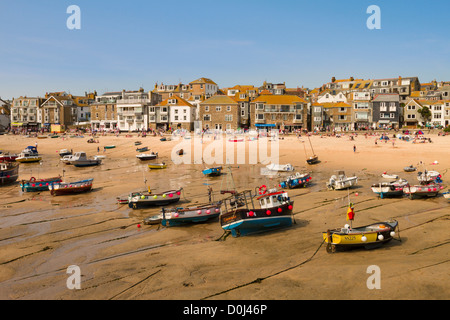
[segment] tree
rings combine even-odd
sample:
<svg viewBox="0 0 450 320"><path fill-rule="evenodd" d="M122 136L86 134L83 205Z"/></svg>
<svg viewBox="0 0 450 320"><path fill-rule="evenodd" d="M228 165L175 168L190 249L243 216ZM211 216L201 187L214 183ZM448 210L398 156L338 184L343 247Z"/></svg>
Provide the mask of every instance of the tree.
<svg viewBox="0 0 450 320"><path fill-rule="evenodd" d="M423 120L425 123L432 118L431 117L431 111L428 107L424 106L418 110L418 112L421 116Z"/></svg>

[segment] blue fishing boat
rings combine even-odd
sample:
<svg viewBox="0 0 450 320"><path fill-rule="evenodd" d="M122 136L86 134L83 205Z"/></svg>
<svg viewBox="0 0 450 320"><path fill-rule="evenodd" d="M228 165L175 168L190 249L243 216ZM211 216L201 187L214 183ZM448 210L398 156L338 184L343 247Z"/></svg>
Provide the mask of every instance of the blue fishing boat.
<svg viewBox="0 0 450 320"><path fill-rule="evenodd" d="M219 167L217 167L207 168L202 171L203 174L207 176L219 176L221 174L222 168L220 165Z"/></svg>
<svg viewBox="0 0 450 320"><path fill-rule="evenodd" d="M220 224L225 231L230 231L233 237L237 237L292 226L293 222L293 204L286 191L281 191L271 190L258 197L260 208L255 208L253 204L253 197L251 189L243 192L233 194L231 197L223 200L225 208L219 217Z"/></svg>
<svg viewBox="0 0 450 320"><path fill-rule="evenodd" d="M288 176L287 178L280 182L279 186L284 189L288 189L287 188L291 189L296 188L307 187L307 186L309 182L312 179L309 173L300 173L298 172L294 175Z"/></svg>
<svg viewBox="0 0 450 320"><path fill-rule="evenodd" d="M20 184L20 185L22 192L32 192L47 191L49 190L49 186L53 183L57 183L62 182L61 176L57 176L59 177L55 177L44 179L36 179L35 177L31 177L30 180L22 180Z"/></svg>
<svg viewBox="0 0 450 320"><path fill-rule="evenodd" d="M221 211L221 201L216 203L211 203L202 205L198 205L194 207L188 207L162 208L161 213L155 216L148 218L144 220L144 224L157 224L161 223L164 227L170 227L194 223L199 223L208 221L218 217Z"/></svg>
<svg viewBox="0 0 450 320"><path fill-rule="evenodd" d="M0 186L10 184L14 182L18 179L19 171L19 165L18 163L10 162L0 162Z"/></svg>

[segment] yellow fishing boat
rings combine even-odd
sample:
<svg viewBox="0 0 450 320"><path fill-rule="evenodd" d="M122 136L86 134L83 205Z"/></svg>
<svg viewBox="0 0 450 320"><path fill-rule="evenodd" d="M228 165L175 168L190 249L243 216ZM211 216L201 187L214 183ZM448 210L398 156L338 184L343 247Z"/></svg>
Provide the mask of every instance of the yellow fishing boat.
<svg viewBox="0 0 450 320"><path fill-rule="evenodd" d="M167 167L168 166L164 163L151 163L153 164L148 164L148 168L151 169L163 169Z"/></svg>
<svg viewBox="0 0 450 320"><path fill-rule="evenodd" d="M353 228L347 225L343 228L339 228L323 232L323 238L327 246L327 252L334 252L338 249L361 247L368 249L376 248L392 240L395 235L395 230L399 223L395 220L392 221L380 222L361 227Z"/></svg>
<svg viewBox="0 0 450 320"><path fill-rule="evenodd" d="M376 248L392 240L395 235L395 230L399 223L395 220L374 223L366 226L353 228L352 225L355 215L353 203L350 203L347 212L347 220L351 221L351 225L347 224L342 228L332 229L322 233L324 242L328 245L326 248L328 253L333 253L337 250L342 250L361 247L368 249Z"/></svg>

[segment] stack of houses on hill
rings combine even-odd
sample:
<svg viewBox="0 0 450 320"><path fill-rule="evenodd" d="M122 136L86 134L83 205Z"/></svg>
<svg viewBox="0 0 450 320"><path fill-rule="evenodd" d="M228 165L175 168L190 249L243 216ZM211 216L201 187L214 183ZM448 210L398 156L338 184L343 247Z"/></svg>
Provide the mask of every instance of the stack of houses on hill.
<svg viewBox="0 0 450 320"><path fill-rule="evenodd" d="M312 130L332 130L341 131L413 127L424 126L445 127L450 125L450 82L433 82L421 84L418 77L404 77L380 79L337 79L333 77L330 82L323 84L320 88L309 89L301 87L289 88L283 83L269 83L264 81L261 86L239 84L232 87L220 88L212 79L200 78L189 83L168 84L156 83L153 90L147 91L142 88L134 91L126 91L106 92L100 95L95 92L77 96L63 92L46 93L43 97L33 97L21 96L10 101L0 100L0 126L14 130L65 130L78 127L86 127L100 131L139 131L181 129L193 131L195 122L201 123L202 128L222 131L246 129L269 129L273 128L290 131L301 129ZM428 114L422 111L428 109Z"/></svg>

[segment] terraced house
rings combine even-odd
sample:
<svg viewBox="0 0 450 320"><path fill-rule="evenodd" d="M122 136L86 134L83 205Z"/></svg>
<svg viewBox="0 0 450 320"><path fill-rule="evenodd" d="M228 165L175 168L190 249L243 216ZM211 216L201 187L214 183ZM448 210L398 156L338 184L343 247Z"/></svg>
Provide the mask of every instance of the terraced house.
<svg viewBox="0 0 450 320"><path fill-rule="evenodd" d="M348 103L343 102L339 102L335 103L323 103L325 117L330 120L327 124L331 130L342 131L347 131L352 129L352 105Z"/></svg>
<svg viewBox="0 0 450 320"><path fill-rule="evenodd" d="M250 124L252 128L274 128L291 131L298 129L307 129L308 123L308 102L300 97L293 95L278 95L270 94L266 89L266 92L262 91L260 96L255 99L250 103L251 115L251 122Z"/></svg>
<svg viewBox="0 0 450 320"><path fill-rule="evenodd" d="M200 120L202 123L202 127L220 131L231 130L236 130L240 127L240 115L239 104L234 100L232 98L225 95L216 95L200 103L199 112Z"/></svg>
<svg viewBox="0 0 450 320"><path fill-rule="evenodd" d="M169 126L173 129L184 129L190 131L194 130L194 124L196 111L195 107L185 100L178 96L174 95L173 96L163 101L155 106L149 106L149 126L154 129L158 128L158 124L163 122L159 121L164 112L168 112Z"/></svg>
<svg viewBox="0 0 450 320"><path fill-rule="evenodd" d="M26 97L21 96L21 97L13 99L11 106L11 127L15 129L20 129L24 128L29 129L34 131L40 128L40 121L38 121L38 115L40 112L40 106L44 101L44 99L39 97Z"/></svg>
<svg viewBox="0 0 450 320"><path fill-rule="evenodd" d="M116 130L118 121L117 112L117 101L122 99L122 92L107 92L100 96L97 96L95 102L91 104L90 108L91 118L91 125L93 130L104 131L112 131Z"/></svg>
<svg viewBox="0 0 450 320"><path fill-rule="evenodd" d="M375 95L372 101L373 115L373 123L375 128L390 128L397 129L401 127L401 123L403 120L403 111L400 107L400 96L397 94L379 94Z"/></svg>

